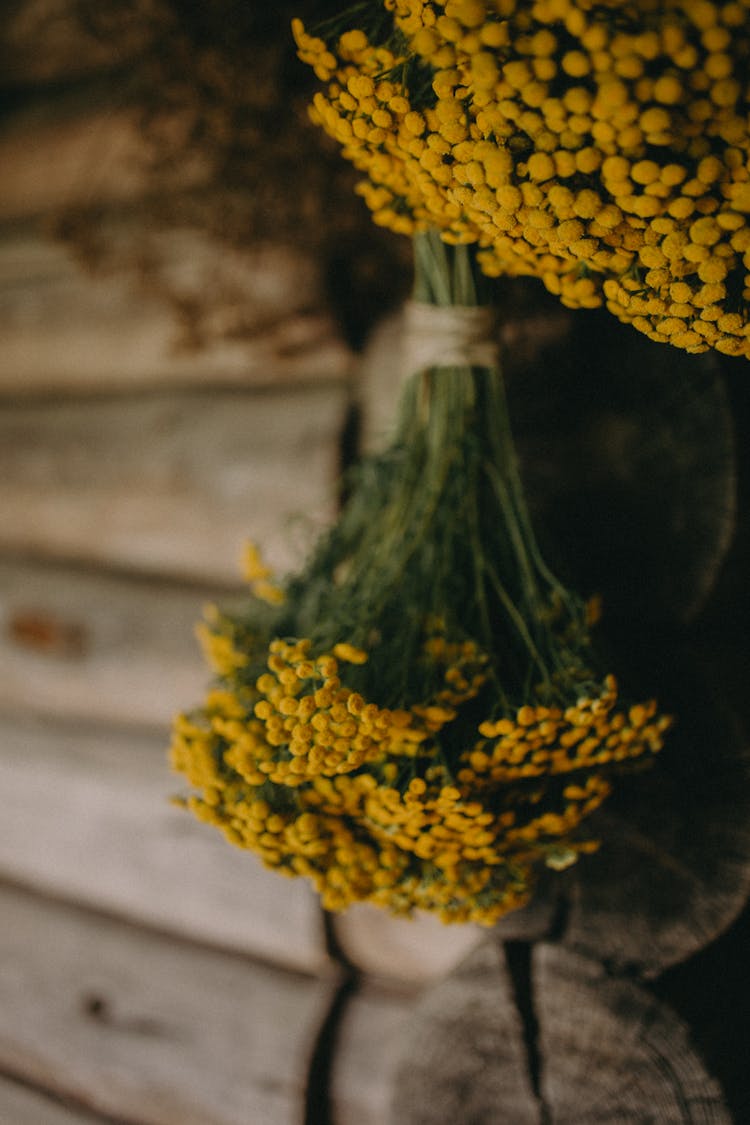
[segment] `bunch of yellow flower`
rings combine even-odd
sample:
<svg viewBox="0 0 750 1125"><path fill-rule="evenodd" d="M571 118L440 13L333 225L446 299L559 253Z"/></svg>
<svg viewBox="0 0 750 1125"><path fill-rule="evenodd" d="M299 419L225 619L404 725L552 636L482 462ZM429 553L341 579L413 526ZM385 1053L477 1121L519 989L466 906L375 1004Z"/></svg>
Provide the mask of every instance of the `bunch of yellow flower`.
<svg viewBox="0 0 750 1125"><path fill-rule="evenodd" d="M297 20L293 27L300 55L329 87L315 96L312 117L342 145L343 154L367 176L359 188L377 223L406 234L434 225L446 241L476 243L485 273L536 276L569 307L605 307L652 338L696 353L712 348L731 355L750 355L750 78L750 0L370 0L309 34Z"/></svg>
<svg viewBox="0 0 750 1125"><path fill-rule="evenodd" d="M333 653L312 657L310 641L274 641L249 652L232 649L233 621L218 616L207 636L224 684L210 693L202 713L176 720L171 762L201 792L184 802L199 818L222 829L231 842L257 852L266 864L287 875L308 876L328 909L338 910L364 900L403 914L417 908L434 911L446 922L469 921L491 924L509 910L525 904L532 890L535 863L563 869L597 845L575 831L611 792L603 767L659 750L668 719L656 716L653 702L613 714L618 694L611 676L599 698L580 698L569 708L526 705L493 721L459 721L459 704L480 699L488 677L483 671L466 680L467 660L475 670L487 664L467 641L460 646L462 659L444 669L446 688L432 701L393 711L368 701L346 685L347 672L367 664L367 654L344 642Z"/></svg>
<svg viewBox="0 0 750 1125"><path fill-rule="evenodd" d="M596 609L563 587L544 564L532 532L509 433L502 379L497 368L452 364L419 372L406 385L393 446L361 465L344 510L300 574L278 587L254 547L246 551L245 570L253 598L243 613L212 612L200 633L219 680L201 710L176 720L171 761L197 791L184 802L193 812L284 874L308 876L330 910L365 900L404 914L415 908L434 911L444 920L489 923L528 900L539 865L562 869L596 846L583 823L608 795L617 769L659 751L670 719L657 714L654 701L630 705L621 700L614 676L598 673L589 635ZM476 299L468 247L447 248L434 233L417 241L417 278L439 303L471 305Z"/></svg>

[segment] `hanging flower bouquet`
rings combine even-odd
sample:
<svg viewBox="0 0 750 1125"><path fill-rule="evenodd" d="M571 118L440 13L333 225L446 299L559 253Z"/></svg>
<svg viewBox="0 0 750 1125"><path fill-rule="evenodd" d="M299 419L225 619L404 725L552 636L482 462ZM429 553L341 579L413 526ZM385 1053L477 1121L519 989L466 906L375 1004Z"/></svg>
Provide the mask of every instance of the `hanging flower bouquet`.
<svg viewBox="0 0 750 1125"><path fill-rule="evenodd" d="M745 0L447 0L365 0L309 36L298 20L293 27L301 54L329 88L315 97L313 116L342 146L344 155L367 176L359 188L378 223L405 234L432 224L447 241L477 244L481 270L490 275L536 276L570 308L606 306L619 318L654 338L697 353L712 348L731 355L750 355L747 303L750 298L750 126L749 121L750 7Z"/></svg>
<svg viewBox="0 0 750 1125"><path fill-rule="evenodd" d="M342 513L303 571L279 587L252 547L245 562L253 596L245 613L213 613L202 634L218 678L202 709L175 722L172 761L198 792L184 803L283 874L308 876L330 910L365 900L399 913L431 909L445 921L492 922L529 899L538 867L564 868L597 845L586 832L586 818L606 799L618 768L659 750L669 721L652 701L625 702L613 675L600 667L589 638L597 608L563 587L542 560L530 523L516 464L482 273L535 274L572 306L606 303L620 318L687 349L747 353L746 296L747 135L739 113L744 91L733 69L749 56L748 11L741 3L646 4L495 0L365 0L311 34L294 22L300 55L329 86L312 111L367 177L360 188L377 221L415 238L414 373L406 385L392 446L361 465Z"/></svg>

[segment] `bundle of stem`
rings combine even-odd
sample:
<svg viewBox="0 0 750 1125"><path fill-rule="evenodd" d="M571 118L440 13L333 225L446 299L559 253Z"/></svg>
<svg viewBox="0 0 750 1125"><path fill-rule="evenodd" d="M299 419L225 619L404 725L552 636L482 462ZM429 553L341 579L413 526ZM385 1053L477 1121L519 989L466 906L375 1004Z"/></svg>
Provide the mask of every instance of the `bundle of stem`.
<svg viewBox="0 0 750 1125"><path fill-rule="evenodd" d="M614 677L600 672L590 643L588 606L550 573L536 542L523 493L500 368L458 363L417 371L405 385L393 444L360 466L341 517L321 542L303 572L286 583L283 603L270 609L254 597L245 614L217 614L205 637L220 679L201 714L177 722L172 761L203 793L188 802L196 814L222 828L232 842L256 850L271 867L310 877L330 909L365 899L399 912L422 906L449 920L490 922L528 899L538 862L563 868L593 846L581 825L610 793L612 773L623 763L659 750L669 719L657 716L654 701L622 707ZM472 308L480 301L470 249L446 246L430 230L416 239L416 299L433 305ZM267 575L253 555L255 592L267 585Z"/></svg>

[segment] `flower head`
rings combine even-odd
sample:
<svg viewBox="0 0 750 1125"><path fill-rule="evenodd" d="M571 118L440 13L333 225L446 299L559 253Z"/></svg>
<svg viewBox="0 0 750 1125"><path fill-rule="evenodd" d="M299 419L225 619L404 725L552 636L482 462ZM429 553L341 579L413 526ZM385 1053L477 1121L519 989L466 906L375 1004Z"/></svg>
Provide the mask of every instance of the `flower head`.
<svg viewBox="0 0 750 1125"><path fill-rule="evenodd" d="M750 144L748 66L750 54L750 5L747 0L669 0L603 0L374 0L329 23L323 31L326 65L311 56L310 38L297 21L294 29L302 58L313 63L329 88L316 95L311 116L342 145L343 154L365 175L359 188L376 222L402 234L436 226L446 241L476 243L485 273L536 276L569 307L605 307L652 338L696 353L712 348L731 355L750 355Z"/></svg>

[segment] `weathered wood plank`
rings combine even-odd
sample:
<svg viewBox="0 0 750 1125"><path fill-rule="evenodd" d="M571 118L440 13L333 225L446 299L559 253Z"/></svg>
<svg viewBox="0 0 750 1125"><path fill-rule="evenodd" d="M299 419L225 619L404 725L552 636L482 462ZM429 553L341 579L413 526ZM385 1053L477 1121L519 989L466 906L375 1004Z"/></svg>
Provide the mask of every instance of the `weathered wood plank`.
<svg viewBox="0 0 750 1125"><path fill-rule="evenodd" d="M316 971L326 962L319 906L306 881L285 879L265 869L253 855L230 846L215 829L202 825L169 801L180 790L180 780L170 773L166 756L167 737L137 735L106 728L80 728L5 719L0 726L0 785L4 809L0 824L0 875L189 937Z"/></svg>
<svg viewBox="0 0 750 1125"><path fill-rule="evenodd" d="M0 1059L5 1070L79 1100L100 1112L150 1125L300 1125L304 1115L304 1089L311 1048L335 987L335 977L306 976L204 950L16 892L0 893Z"/></svg>
<svg viewBox="0 0 750 1125"><path fill-rule="evenodd" d="M324 306L317 264L288 248L264 246L241 253L220 245L196 231L176 231L157 239L175 288L186 294L225 287L229 304L239 306L243 325L242 340L220 333L198 351L178 348L178 319L165 300L139 289L128 270L97 277L84 271L65 248L32 233L3 238L0 246L0 392L10 394L87 391L94 392L171 385L277 386L281 382L345 378L351 367L351 356L329 311ZM127 239L127 230L118 230L111 238Z"/></svg>
<svg viewBox="0 0 750 1125"><path fill-rule="evenodd" d="M194 707L205 692L210 676L193 632L203 606L209 599L228 604L232 599L226 590L215 591L100 572L21 561L0 561L0 708L119 723L150 724L166 727L176 712Z"/></svg>
<svg viewBox="0 0 750 1125"><path fill-rule="evenodd" d="M25 552L43 557L88 560L208 582L237 582L240 551L248 536L260 544L271 565L282 570L299 565L310 542L332 515L338 439L345 408L345 392L341 386L322 386L269 394L161 395L8 405L0 408L0 550Z"/></svg>
<svg viewBox="0 0 750 1125"><path fill-rule="evenodd" d="M747 904L750 893L750 748L747 735L722 687L713 685L715 651L701 653L697 646L688 652L652 650L651 659L671 685L662 689L677 720L653 769L645 774L621 780L613 797L591 821L591 832L603 841L600 850L560 876L570 903L561 939L576 951L607 963L611 969L653 977L709 945L732 923Z"/></svg>
<svg viewBox="0 0 750 1125"><path fill-rule="evenodd" d="M82 1125L96 1125L102 1119L87 1111L63 1104L42 1093L6 1079L0 1079L0 1120L7 1125Z"/></svg>

